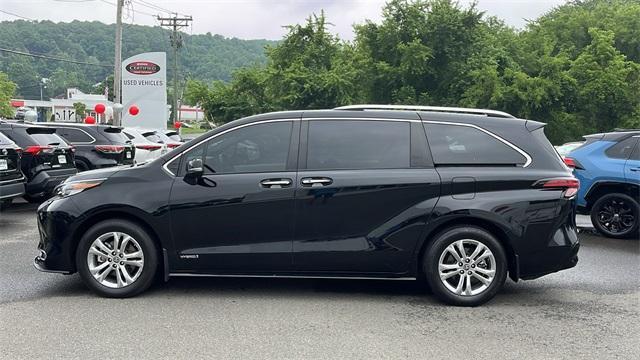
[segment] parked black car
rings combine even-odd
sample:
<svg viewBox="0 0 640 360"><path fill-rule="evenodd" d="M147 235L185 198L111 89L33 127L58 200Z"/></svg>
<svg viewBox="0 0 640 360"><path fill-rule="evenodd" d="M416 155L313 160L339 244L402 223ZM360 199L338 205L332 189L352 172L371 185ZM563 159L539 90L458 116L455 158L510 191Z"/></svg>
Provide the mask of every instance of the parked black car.
<svg viewBox="0 0 640 360"><path fill-rule="evenodd" d="M25 192L25 178L21 171L20 161L22 149L2 133L0 133L0 210L12 202L13 198L22 196Z"/></svg>
<svg viewBox="0 0 640 360"><path fill-rule="evenodd" d="M43 123L47 126L54 127L59 135L75 147L75 164L79 172L83 171L121 165L130 165L134 163L135 149L131 142L122 132L122 128L108 125L101 125L70 123Z"/></svg>
<svg viewBox="0 0 640 360"><path fill-rule="evenodd" d="M75 175L77 171L74 165L74 149L55 133L55 129L30 123L9 121L0 121L0 131L15 143L22 148L21 168L23 173L27 178L25 199L31 202L40 202L50 195L55 187L70 176Z"/></svg>
<svg viewBox="0 0 640 360"><path fill-rule="evenodd" d="M543 133L544 123L514 118L508 114L489 110L419 107L357 106L332 110L279 112L249 117L228 123L145 165L88 172L71 178L58 189L57 195L38 208L38 221L41 237L35 265L39 270L67 273L78 272L91 289L107 297L133 296L147 288L157 272L170 276L338 277L356 279L425 279L438 298L455 305L479 305L495 296L508 275L514 280L535 278L576 265L579 245L575 225L575 195L579 185Z"/></svg>

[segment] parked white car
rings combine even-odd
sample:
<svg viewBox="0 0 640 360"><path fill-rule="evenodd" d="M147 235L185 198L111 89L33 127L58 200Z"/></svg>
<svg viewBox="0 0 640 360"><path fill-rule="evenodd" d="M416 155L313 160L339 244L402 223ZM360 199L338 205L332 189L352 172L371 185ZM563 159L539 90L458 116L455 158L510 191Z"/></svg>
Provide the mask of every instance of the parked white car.
<svg viewBox="0 0 640 360"><path fill-rule="evenodd" d="M183 144L183 142L178 140L175 140L173 136L169 136L166 132L162 131L156 131L155 133L156 137L160 139L161 143L162 143L166 144L169 150L169 151L173 149L178 147ZM149 138L148 137L149 140L154 141L153 139ZM173 134L178 134L175 132L173 132Z"/></svg>
<svg viewBox="0 0 640 360"><path fill-rule="evenodd" d="M148 130L137 128L124 128L123 132L132 142L136 146L135 159L135 163L144 163L155 159L168 152L168 148L166 144L162 143L154 130Z"/></svg>

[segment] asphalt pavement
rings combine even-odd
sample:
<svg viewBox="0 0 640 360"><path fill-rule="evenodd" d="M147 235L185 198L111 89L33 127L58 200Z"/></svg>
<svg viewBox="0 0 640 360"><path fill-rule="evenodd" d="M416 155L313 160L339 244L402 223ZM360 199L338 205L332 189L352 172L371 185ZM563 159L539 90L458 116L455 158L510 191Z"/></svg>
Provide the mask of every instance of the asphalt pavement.
<svg viewBox="0 0 640 360"><path fill-rule="evenodd" d="M149 291L133 299L104 299L91 294L77 276L40 273L32 267L38 236L33 205L21 203L0 214L0 359L98 358L249 359L443 359L636 359L640 358L640 248L639 241L605 239L585 230L579 235L582 244L579 263L575 268L530 281L508 282L494 300L478 308L459 308L442 305L416 281L306 280L272 279L172 278L168 283L156 285ZM579 218L579 224L589 226L588 218Z"/></svg>

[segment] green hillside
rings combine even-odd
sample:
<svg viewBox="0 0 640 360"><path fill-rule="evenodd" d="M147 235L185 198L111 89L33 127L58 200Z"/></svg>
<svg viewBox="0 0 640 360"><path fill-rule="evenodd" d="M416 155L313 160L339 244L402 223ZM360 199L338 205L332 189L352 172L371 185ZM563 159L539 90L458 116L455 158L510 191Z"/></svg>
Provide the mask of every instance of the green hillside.
<svg viewBox="0 0 640 360"><path fill-rule="evenodd" d="M0 48L9 49L71 59L86 62L112 64L114 60L114 46L115 26L97 22L88 22L76 21L69 23L55 23L50 21L30 22L20 20L0 22ZM184 34L184 47L180 55L180 73L192 78L206 81L217 80L229 80L234 69L245 66L265 63L264 46L272 42L265 40L244 40L209 34L195 35ZM65 88L71 86L78 86L84 91L90 91L93 85L103 80L112 73L112 68L72 64L49 60L33 58L0 52L0 72L6 72L18 86L17 94L26 98L38 98L40 94L39 79L44 77L50 79L50 83L45 90L45 97L55 96L63 93ZM141 52L156 51L167 51L169 64L173 61L172 53L169 42L169 31L158 27L131 25L125 25L123 32L123 59ZM172 70L169 66L168 75L172 76Z"/></svg>

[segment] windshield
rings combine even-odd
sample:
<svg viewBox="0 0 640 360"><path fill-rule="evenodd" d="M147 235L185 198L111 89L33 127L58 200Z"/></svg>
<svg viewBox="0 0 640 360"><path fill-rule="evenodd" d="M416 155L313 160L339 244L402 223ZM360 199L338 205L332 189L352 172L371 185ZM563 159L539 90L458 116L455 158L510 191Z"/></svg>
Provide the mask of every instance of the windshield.
<svg viewBox="0 0 640 360"><path fill-rule="evenodd" d="M54 133L34 133L29 135L35 140L38 145L50 145L67 146L67 144L61 137Z"/></svg>
<svg viewBox="0 0 640 360"><path fill-rule="evenodd" d="M0 133L0 145L13 145L13 142L7 137L2 133Z"/></svg>
<svg viewBox="0 0 640 360"><path fill-rule="evenodd" d="M155 143L162 143L164 142L162 138L160 137L158 133L154 132L146 132L142 135L148 140Z"/></svg>

